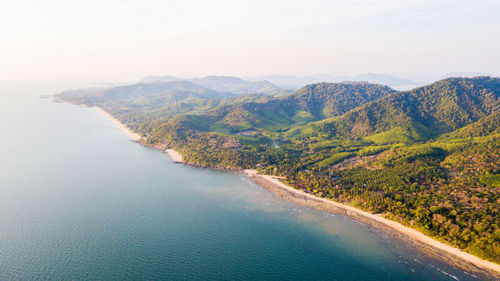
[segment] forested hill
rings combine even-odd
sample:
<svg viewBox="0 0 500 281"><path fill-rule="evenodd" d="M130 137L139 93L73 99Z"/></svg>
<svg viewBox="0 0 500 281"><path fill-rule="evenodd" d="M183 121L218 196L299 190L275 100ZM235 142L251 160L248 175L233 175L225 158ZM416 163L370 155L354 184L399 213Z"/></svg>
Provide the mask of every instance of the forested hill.
<svg viewBox="0 0 500 281"><path fill-rule="evenodd" d="M188 163L209 167L241 169L256 168L262 173L284 176L288 184L312 194L355 206L400 222L485 259L500 263L500 79L488 77L450 78L408 91L399 92L380 85L364 83L319 83L306 86L289 96L275 97L256 95L221 98L185 100L174 105L146 105L153 99L142 94L143 104L101 100L98 104L144 136L144 143L161 149L173 148L179 151Z"/></svg>
<svg viewBox="0 0 500 281"><path fill-rule="evenodd" d="M499 111L500 105L499 99L500 91L498 79L484 77L475 79L453 78L439 81L427 86L408 91L396 93L359 107L338 118L328 120L314 124L309 124L314 128L304 128L313 135L324 133L332 137L339 137L358 138L378 134L380 140L386 142L393 142L398 141L389 137L407 138L414 141L420 141L446 133L450 132L477 121ZM402 135L396 132L407 132Z"/></svg>
<svg viewBox="0 0 500 281"><path fill-rule="evenodd" d="M329 117L338 116L356 107L375 100L392 93L395 93L396 91L386 86L375 84L371 84L364 82L345 82L341 83L320 83L308 85L298 90L295 94L270 101L270 109L277 108L283 108L291 115L299 111L304 111L309 113L316 119L321 119Z"/></svg>
<svg viewBox="0 0 500 281"><path fill-rule="evenodd" d="M328 117L338 116L356 107L395 92L389 87L373 84L355 82L353 83L321 83L308 85L302 88L292 95L267 100L259 102L250 102L227 105L218 107L206 113L207 119L212 121L211 126L218 129L233 133L248 130L254 130L263 129L271 131L278 131L288 128L293 125L305 124L310 121L319 120Z"/></svg>
<svg viewBox="0 0 500 281"><path fill-rule="evenodd" d="M499 107L500 86L497 79L482 78L473 80L451 79L440 81L424 87L390 96L360 108L345 115L339 123L344 129L340 134L354 136L364 136L394 128L394 126L407 127L414 126L417 131L421 124L434 136L444 133L450 132L476 121L497 111Z"/></svg>

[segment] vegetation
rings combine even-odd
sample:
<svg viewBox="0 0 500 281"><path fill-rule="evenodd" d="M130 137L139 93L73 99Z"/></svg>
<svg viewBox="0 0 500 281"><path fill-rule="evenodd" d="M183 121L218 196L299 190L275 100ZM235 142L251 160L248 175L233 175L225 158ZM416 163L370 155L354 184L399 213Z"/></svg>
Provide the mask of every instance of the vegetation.
<svg viewBox="0 0 500 281"><path fill-rule="evenodd" d="M188 163L202 166L233 169L256 168L262 173L284 176L289 184L310 193L355 206L364 210L380 214L414 228L480 257L500 263L500 80L496 78L479 77L475 78L451 78L409 91L397 92L385 86L365 83L321 83L309 85L288 96L273 97L260 95L235 96L227 93L221 95L190 87L190 93L174 91L161 98L153 92L114 94L112 100L103 93L73 92L58 96L70 102L101 106L144 136L145 144L163 149L169 147L180 151Z"/></svg>

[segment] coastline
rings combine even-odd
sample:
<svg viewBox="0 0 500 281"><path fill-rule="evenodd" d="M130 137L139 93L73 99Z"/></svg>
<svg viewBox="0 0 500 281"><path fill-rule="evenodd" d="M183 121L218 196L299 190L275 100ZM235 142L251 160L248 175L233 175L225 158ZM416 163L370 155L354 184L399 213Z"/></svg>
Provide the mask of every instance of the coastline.
<svg viewBox="0 0 500 281"><path fill-rule="evenodd" d="M95 109L103 115L113 123L122 131L132 140L135 141L139 141L141 140L141 136L130 129L124 124L114 117L109 113L103 109L99 107L95 106L97 107L92 107Z"/></svg>
<svg viewBox="0 0 500 281"><path fill-rule="evenodd" d="M262 186L274 193L279 197L303 206L315 208L324 211L342 214L387 232L391 235L398 234L403 239L415 243L427 253L444 261L452 265L495 279L500 279L500 265L487 261L456 248L438 241L413 228L407 227L395 221L384 218L380 215L372 214L350 206L327 199L315 196L294 188L283 183L276 177L268 175L262 175L254 170L243 170L243 173L247 175L251 181Z"/></svg>
<svg viewBox="0 0 500 281"><path fill-rule="evenodd" d="M313 208L332 213L339 213L361 222L365 223L398 238L415 244L424 252L449 264L470 271L487 278L500 280L500 265L487 261L456 248L438 241L413 228L407 227L399 223L368 212L363 211L354 207L309 194L282 183L277 177L259 174L256 170L238 170L249 177L251 181L267 189L280 198L291 201L299 205ZM141 136L131 130L117 119L100 107L93 107L110 120L132 140L138 142L141 140ZM175 163L202 168L204 166L192 165L183 161L182 155L172 148L154 147L166 153L173 159Z"/></svg>
<svg viewBox="0 0 500 281"><path fill-rule="evenodd" d="M176 163L183 164L183 159L182 155L173 149L167 149L165 150L164 150Z"/></svg>

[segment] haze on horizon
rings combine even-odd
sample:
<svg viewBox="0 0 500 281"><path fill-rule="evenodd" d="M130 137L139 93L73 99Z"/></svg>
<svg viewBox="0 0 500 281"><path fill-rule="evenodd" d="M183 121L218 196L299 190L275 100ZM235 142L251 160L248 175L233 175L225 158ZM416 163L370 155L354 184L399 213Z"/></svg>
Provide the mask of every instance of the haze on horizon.
<svg viewBox="0 0 500 281"><path fill-rule="evenodd" d="M162 1L158 0L66 1L59 0L33 1L22 0L4 2L0 11L0 30L2 37L0 48L0 81L135 81L147 75L203 76L210 75L258 76L272 74L290 74L302 76L320 73L336 75L353 75L367 72L384 73L415 80L432 80L451 72L481 72L500 75L500 1L486 0L469 1L437 0L408 1L396 0L371 1L367 0L307 1L275 1L271 0L235 1Z"/></svg>

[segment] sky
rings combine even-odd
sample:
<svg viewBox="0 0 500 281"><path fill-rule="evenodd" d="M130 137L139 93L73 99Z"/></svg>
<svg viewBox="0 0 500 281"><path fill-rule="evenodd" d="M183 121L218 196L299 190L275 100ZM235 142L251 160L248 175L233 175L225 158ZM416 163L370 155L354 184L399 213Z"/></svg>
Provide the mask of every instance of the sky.
<svg viewBox="0 0 500 281"><path fill-rule="evenodd" d="M2 0L0 6L0 81L112 81L116 82L135 81L149 75L201 76L210 75L258 76L272 74L289 74L302 76L314 74L350 75L369 72L389 74L414 80L431 80L451 72L480 72L500 74L500 0L486 0L376 0L317 0L299 1L253 0L249 1L131 0L42 1Z"/></svg>

